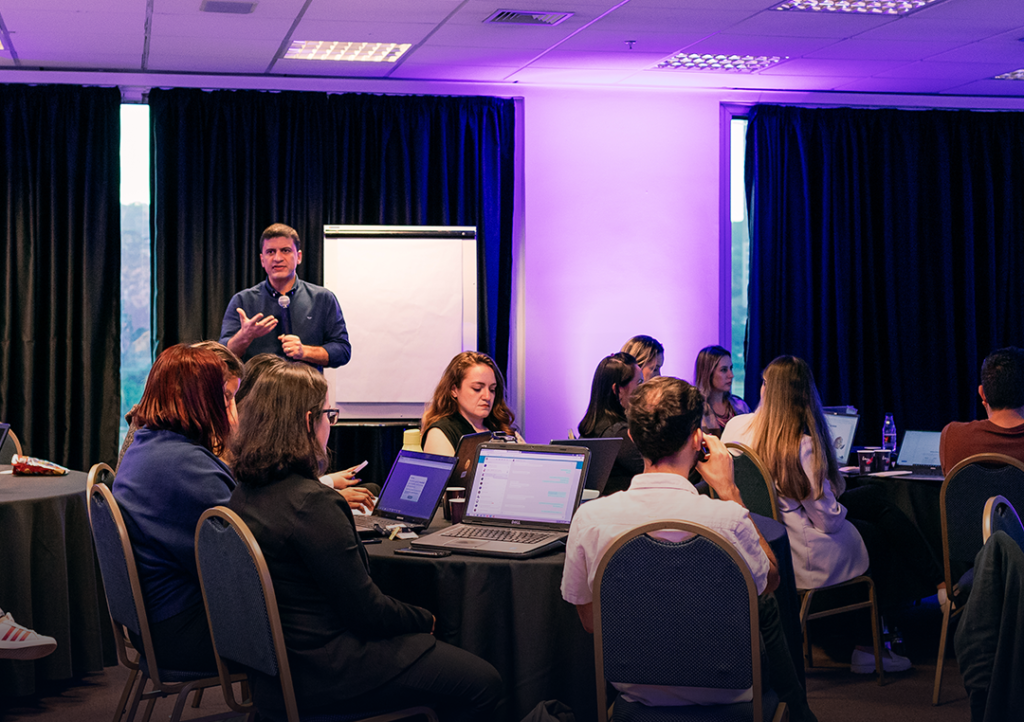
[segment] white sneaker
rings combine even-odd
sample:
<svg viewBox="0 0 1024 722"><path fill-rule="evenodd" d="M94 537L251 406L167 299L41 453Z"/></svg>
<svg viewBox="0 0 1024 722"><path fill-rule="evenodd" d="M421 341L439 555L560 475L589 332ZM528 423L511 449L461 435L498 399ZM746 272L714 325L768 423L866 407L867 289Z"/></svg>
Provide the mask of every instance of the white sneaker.
<svg viewBox="0 0 1024 722"><path fill-rule="evenodd" d="M34 631L16 623L11 614L0 611L0 658L4 659L25 660L33 660L41 658L53 652L58 644L53 637L39 635Z"/></svg>
<svg viewBox="0 0 1024 722"><path fill-rule="evenodd" d="M851 660L851 672L859 674L875 673L876 669L874 656L873 652L866 652L855 648ZM907 658L894 653L888 649L883 649L881 655L883 668L886 673L907 671L912 667L911 661Z"/></svg>

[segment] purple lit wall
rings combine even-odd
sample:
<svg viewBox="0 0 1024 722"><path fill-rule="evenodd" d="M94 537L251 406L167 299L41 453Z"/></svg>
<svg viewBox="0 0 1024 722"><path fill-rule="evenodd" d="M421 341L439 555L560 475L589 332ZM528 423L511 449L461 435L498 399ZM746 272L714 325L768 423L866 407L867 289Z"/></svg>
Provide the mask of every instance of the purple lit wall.
<svg viewBox="0 0 1024 722"><path fill-rule="evenodd" d="M702 346L718 342L719 99L708 94L549 89L532 89L525 101L525 436L534 443L564 437L569 427L575 427L586 410L592 374L602 356L618 351L629 337L643 333L659 339L666 347L664 374L690 378L696 353Z"/></svg>

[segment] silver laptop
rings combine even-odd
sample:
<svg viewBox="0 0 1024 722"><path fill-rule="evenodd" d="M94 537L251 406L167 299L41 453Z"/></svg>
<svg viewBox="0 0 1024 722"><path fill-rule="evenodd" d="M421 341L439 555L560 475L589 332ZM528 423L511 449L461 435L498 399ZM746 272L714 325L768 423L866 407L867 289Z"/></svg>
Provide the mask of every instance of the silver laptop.
<svg viewBox="0 0 1024 722"><path fill-rule="evenodd" d="M912 472L913 476L940 479L944 477L939 457L939 452L941 432L923 431L906 431L903 438L896 464L896 470Z"/></svg>
<svg viewBox="0 0 1024 722"><path fill-rule="evenodd" d="M357 530L362 535L381 533L387 526L397 524L412 528L421 528L429 525L438 505L447 482L455 467L458 458L405 450L400 450L381 491L372 515L354 515Z"/></svg>
<svg viewBox="0 0 1024 722"><path fill-rule="evenodd" d="M825 418L829 426L831 438L837 461L840 466L847 466L860 416L852 414L825 413Z"/></svg>
<svg viewBox="0 0 1024 722"><path fill-rule="evenodd" d="M590 452L584 447L495 443L484 443L479 449L463 522L415 540L411 544L414 548L442 550L471 555L522 558L536 556L562 547L584 488Z"/></svg>

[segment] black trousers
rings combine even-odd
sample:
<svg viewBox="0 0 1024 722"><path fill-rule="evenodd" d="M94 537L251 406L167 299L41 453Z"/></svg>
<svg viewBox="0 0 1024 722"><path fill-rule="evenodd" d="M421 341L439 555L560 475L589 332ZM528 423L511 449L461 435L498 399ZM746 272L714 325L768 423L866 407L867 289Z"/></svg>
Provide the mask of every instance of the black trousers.
<svg viewBox="0 0 1024 722"><path fill-rule="evenodd" d="M445 722L458 722L490 719L502 698L502 678L491 664L471 653L449 644L437 640L435 646L399 675L379 687L357 697L345 700L340 707L348 714L380 710L383 704L392 709L415 706L429 706L437 712L439 719Z"/></svg>
<svg viewBox="0 0 1024 722"><path fill-rule="evenodd" d="M150 623L150 631L159 667L163 669L181 671L206 672L216 677L217 671L208 623L203 605L199 604L189 608L165 620ZM129 636L134 646L141 652L143 648L141 639L129 630Z"/></svg>
<svg viewBox="0 0 1024 722"><path fill-rule="evenodd" d="M760 630L766 667L762 676L762 684L770 686L789 708L791 722L816 722L816 718L807 705L806 691L799 680L781 623L778 604L774 594L764 594L759 597L758 604Z"/></svg>
<svg viewBox="0 0 1024 722"><path fill-rule="evenodd" d="M956 656L969 698L972 722L993 722L1020 718L1024 703L1024 616L1024 551L1004 532L995 532L976 557L972 589L954 638Z"/></svg>

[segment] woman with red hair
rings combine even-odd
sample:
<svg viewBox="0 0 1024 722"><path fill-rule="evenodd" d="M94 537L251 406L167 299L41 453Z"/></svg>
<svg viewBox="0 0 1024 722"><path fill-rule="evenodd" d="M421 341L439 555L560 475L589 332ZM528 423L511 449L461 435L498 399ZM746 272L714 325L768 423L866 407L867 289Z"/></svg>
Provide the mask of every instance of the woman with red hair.
<svg viewBox="0 0 1024 722"><path fill-rule="evenodd" d="M210 507L227 503L235 484L231 471L220 458L238 418L233 394L238 385L221 359L210 349L178 345L161 352L151 370L134 418L139 427L119 466L112 491L122 509L136 560L159 666L184 671L206 671L215 669L211 642L200 590L194 554L194 531L201 513ZM138 649L142 643L131 634Z"/></svg>

